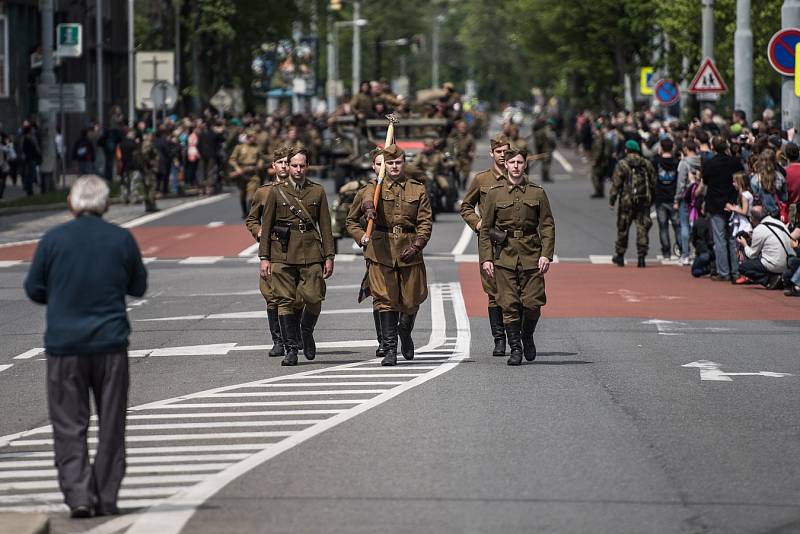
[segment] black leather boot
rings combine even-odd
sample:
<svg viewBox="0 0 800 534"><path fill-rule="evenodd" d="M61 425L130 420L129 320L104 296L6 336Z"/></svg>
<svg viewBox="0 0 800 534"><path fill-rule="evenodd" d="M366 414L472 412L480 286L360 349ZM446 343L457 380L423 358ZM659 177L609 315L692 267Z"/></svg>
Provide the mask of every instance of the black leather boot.
<svg viewBox="0 0 800 534"><path fill-rule="evenodd" d="M398 330L401 346L401 353L406 360L413 360L414 356L414 343L411 335L415 324L416 313L410 314L401 313L399 316L398 326Z"/></svg>
<svg viewBox="0 0 800 534"><path fill-rule="evenodd" d="M637 267L640 268L644 268L646 267L646 263L645 256L641 255L639 257L638 255L638 260Z"/></svg>
<svg viewBox="0 0 800 534"><path fill-rule="evenodd" d="M376 349L375 356L381 358L384 356L383 345L383 335L381 327L380 316L380 312L377 310L373 310L373 316L374 322L377 338L378 344L378 348Z"/></svg>
<svg viewBox="0 0 800 534"><path fill-rule="evenodd" d="M313 335L315 326L319 316L308 311L308 309L304 309L301 316L300 327L302 338L303 351L306 359L310 360L314 360L316 355L316 345Z"/></svg>
<svg viewBox="0 0 800 534"><path fill-rule="evenodd" d="M280 328L284 336L285 356L281 363L282 366L296 366L298 362L298 342L297 338L298 326L297 318L295 314L279 315Z"/></svg>
<svg viewBox="0 0 800 534"><path fill-rule="evenodd" d="M510 348L510 356L507 362L508 365L515 366L521 365L523 354L521 339L521 321L518 320L504 325Z"/></svg>
<svg viewBox="0 0 800 534"><path fill-rule="evenodd" d="M530 309L524 310L524 313L522 323L522 334L523 352L525 360L532 361L537 357L537 352L534 340L534 333L541 314L540 309L536 308L532 310Z"/></svg>
<svg viewBox="0 0 800 534"><path fill-rule="evenodd" d="M303 350L302 333L300 326L302 318L303 310L305 308L301 308L295 311L296 323L295 321L296 326L296 330L295 337L296 343L298 350Z"/></svg>
<svg viewBox="0 0 800 534"><path fill-rule="evenodd" d="M268 357L277 357L285 355L283 335L281 334L277 308L267 308L268 314L268 323L271 336L273 342L273 346L268 353Z"/></svg>
<svg viewBox="0 0 800 534"><path fill-rule="evenodd" d="M381 362L381 366L392 366L396 365L397 359L398 325L398 312L391 311L387 312L380 312L380 321L383 337L384 357Z"/></svg>
<svg viewBox="0 0 800 534"><path fill-rule="evenodd" d="M488 314L492 336L494 340L494 348L492 354L495 357L501 357L505 356L506 348L506 336L503 321L502 309L499 307L488 307Z"/></svg>
<svg viewBox="0 0 800 534"><path fill-rule="evenodd" d="M620 267L624 267L625 264L624 259L624 255L620 254L615 254L617 255L612 256L612 263Z"/></svg>

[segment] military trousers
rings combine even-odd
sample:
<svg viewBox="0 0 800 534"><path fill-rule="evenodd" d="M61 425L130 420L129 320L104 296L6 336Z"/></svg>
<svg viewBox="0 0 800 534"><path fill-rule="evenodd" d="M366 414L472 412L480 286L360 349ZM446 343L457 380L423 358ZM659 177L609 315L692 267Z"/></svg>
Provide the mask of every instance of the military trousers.
<svg viewBox="0 0 800 534"><path fill-rule="evenodd" d="M635 223L637 228L637 254L640 256L646 256L649 249L649 231L652 225L652 221L650 217L650 205L640 206L620 207L618 211L617 220L617 237L615 247L615 253L618 255L624 255L628 245L628 238L630 226Z"/></svg>
<svg viewBox="0 0 800 534"><path fill-rule="evenodd" d="M274 301L274 294L271 287L271 284L259 276L259 289L262 295L266 302L268 307L273 307Z"/></svg>
<svg viewBox="0 0 800 534"><path fill-rule="evenodd" d="M404 267L396 266L392 267L368 261L368 272L369 286L373 299L373 309L383 312L392 311L409 314L417 313L421 303L427 299L428 294L426 269L424 263Z"/></svg>
<svg viewBox="0 0 800 534"><path fill-rule="evenodd" d="M592 175L591 177L592 183L595 193L600 195L604 194L604 187L603 183L605 179L605 172L606 166L599 167L594 167L592 171Z"/></svg>
<svg viewBox="0 0 800 534"><path fill-rule="evenodd" d="M548 156L541 160L541 176L542 182L549 182L551 179L550 173L551 165L552 160L550 156Z"/></svg>
<svg viewBox="0 0 800 534"><path fill-rule="evenodd" d="M278 306L279 315L286 315L293 314L300 307L306 307L312 314L319 315L322 302L325 298L326 285L322 272L322 263L317 263L305 265L299 265L273 262L271 266L272 273L269 284L272 289L274 300L274 304Z"/></svg>
<svg viewBox="0 0 800 534"><path fill-rule="evenodd" d="M488 298L488 307L498 307L497 296L497 288L496 279L492 278L489 278L479 264L479 270L481 278L482 287Z"/></svg>
<svg viewBox="0 0 800 534"><path fill-rule="evenodd" d="M497 287L497 302L503 311L503 320L505 324L521 320L520 314L523 309L532 310L537 310L546 304L545 282L543 274L537 269L508 269L496 265L494 270Z"/></svg>

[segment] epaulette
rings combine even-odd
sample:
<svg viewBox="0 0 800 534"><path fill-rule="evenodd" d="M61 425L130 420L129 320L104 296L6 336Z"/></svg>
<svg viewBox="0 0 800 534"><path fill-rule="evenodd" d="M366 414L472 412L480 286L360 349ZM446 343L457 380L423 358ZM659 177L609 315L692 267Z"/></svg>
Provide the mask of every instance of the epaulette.
<svg viewBox="0 0 800 534"><path fill-rule="evenodd" d="M409 177L407 177L407 179L409 183L413 183L419 185L424 186L423 182L422 182L415 178Z"/></svg>
<svg viewBox="0 0 800 534"><path fill-rule="evenodd" d="M306 177L306 182L307 180L308 184L322 187L322 184L313 181L307 178Z"/></svg>
<svg viewBox="0 0 800 534"><path fill-rule="evenodd" d="M491 185L489 188L489 190L491 190L497 188L502 187L507 184L501 183L496 183L498 184Z"/></svg>

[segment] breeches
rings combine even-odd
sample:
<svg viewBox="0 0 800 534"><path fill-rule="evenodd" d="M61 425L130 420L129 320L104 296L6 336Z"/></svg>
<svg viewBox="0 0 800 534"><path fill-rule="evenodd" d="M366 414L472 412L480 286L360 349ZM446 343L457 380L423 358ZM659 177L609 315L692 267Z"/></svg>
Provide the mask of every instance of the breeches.
<svg viewBox="0 0 800 534"><path fill-rule="evenodd" d="M544 277L538 269L520 270L513 270L495 266L495 278L497 286L497 302L503 311L503 319L505 324L516 321L521 320L520 312L522 308L527 309L537 309L546 304L545 282Z"/></svg>
<svg viewBox="0 0 800 534"><path fill-rule="evenodd" d="M426 270L424 263L403 267L389 267L381 264L369 262L368 267L368 275L370 290L373 296L373 309L380 311L396 311L409 314L417 312L420 304L426 300L428 295Z"/></svg>
<svg viewBox="0 0 800 534"><path fill-rule="evenodd" d="M305 307L317 316L321 310L321 303L325 299L326 289L325 281L322 275L322 264L318 263L306 265L295 265L280 263L271 263L272 273L269 285L272 290L273 298L272 303L278 307L280 316L292 314L300 307Z"/></svg>

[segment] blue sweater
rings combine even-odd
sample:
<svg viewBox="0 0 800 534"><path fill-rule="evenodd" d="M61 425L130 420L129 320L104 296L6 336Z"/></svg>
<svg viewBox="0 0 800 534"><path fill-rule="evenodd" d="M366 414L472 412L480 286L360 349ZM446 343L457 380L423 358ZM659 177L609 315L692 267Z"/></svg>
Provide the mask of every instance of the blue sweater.
<svg viewBox="0 0 800 534"><path fill-rule="evenodd" d="M39 243L24 286L27 296L35 302L47 305L46 328L44 339L45 349L48 354L59 355L112 352L127 349L130 329L126 311L126 294L137 297L143 296L147 286L147 274L137 245L130 232L106 221L97 215L85 214L47 231Z"/></svg>

